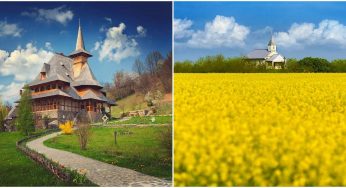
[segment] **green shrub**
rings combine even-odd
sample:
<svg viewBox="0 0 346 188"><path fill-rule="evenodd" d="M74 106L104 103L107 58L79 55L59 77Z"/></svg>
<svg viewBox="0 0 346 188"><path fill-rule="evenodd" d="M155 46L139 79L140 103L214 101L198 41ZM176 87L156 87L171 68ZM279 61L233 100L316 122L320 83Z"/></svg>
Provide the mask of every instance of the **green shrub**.
<svg viewBox="0 0 346 188"><path fill-rule="evenodd" d="M33 114L32 110L31 93L30 89L28 85L25 85L19 102L18 109L18 115L16 123L17 129L25 135L30 135L31 133L35 131L35 126Z"/></svg>

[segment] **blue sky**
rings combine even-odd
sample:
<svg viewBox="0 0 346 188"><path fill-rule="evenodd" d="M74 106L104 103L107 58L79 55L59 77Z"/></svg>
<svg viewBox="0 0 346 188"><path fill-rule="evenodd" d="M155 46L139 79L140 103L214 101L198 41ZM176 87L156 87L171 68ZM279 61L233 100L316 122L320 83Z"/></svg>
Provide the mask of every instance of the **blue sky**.
<svg viewBox="0 0 346 188"><path fill-rule="evenodd" d="M261 48L265 48L272 34L277 45L278 52L289 58L299 58L310 56L326 58L330 60L341 58L346 58L346 2L174 2L175 60L195 60L202 56L220 54L227 56L237 56L246 55L250 50Z"/></svg>
<svg viewBox="0 0 346 188"><path fill-rule="evenodd" d="M132 72L132 64L137 57L143 60L148 53L154 50L159 50L165 57L172 49L172 13L171 2L50 2L0 2L0 94L5 98L15 98L21 85L31 80L37 75L42 63L48 61L54 51L68 54L74 50L77 36L78 21L80 17L84 38L85 46L88 51L92 53L93 57L89 59L89 63L97 79L101 82L112 82L114 72L122 70Z"/></svg>

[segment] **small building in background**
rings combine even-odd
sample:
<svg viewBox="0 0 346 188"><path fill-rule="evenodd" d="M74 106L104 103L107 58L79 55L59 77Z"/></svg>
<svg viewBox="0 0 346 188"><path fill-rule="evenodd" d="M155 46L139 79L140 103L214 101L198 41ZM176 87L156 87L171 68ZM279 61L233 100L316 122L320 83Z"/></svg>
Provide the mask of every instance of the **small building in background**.
<svg viewBox="0 0 346 188"><path fill-rule="evenodd" d="M286 63L286 61L285 57L277 52L277 48L273 38L271 38L268 44L267 49L256 49L252 51L246 55L246 59L256 64L257 65L265 65L267 69L283 69Z"/></svg>

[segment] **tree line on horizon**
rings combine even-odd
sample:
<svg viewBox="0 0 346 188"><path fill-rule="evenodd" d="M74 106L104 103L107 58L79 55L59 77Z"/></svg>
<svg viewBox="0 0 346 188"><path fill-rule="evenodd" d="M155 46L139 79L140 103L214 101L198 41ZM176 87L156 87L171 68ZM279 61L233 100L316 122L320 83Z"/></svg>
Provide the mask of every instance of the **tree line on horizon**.
<svg viewBox="0 0 346 188"><path fill-rule="evenodd" d="M186 61L178 61L174 63L174 72L177 73L267 73L290 73L313 72L333 72L335 73L346 72L346 59L338 59L331 61L326 60L328 59L313 57L306 57L301 59L297 59L293 58L287 59L285 67L282 69L267 69L265 65L258 65L248 60L244 57L234 57L226 58L222 55L217 55L213 56L208 56L200 58L195 61L184 60Z"/></svg>

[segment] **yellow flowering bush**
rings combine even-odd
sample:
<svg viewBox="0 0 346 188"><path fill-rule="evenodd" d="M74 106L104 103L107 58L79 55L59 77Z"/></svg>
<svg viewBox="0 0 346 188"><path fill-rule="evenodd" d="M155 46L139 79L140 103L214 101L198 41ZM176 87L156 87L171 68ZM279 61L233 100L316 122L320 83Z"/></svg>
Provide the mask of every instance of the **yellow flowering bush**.
<svg viewBox="0 0 346 188"><path fill-rule="evenodd" d="M68 121L59 125L60 130L64 133L62 134L72 134L73 130L73 121Z"/></svg>
<svg viewBox="0 0 346 188"><path fill-rule="evenodd" d="M320 186L346 186L346 74L305 74L175 74L174 91L174 127L174 146L175 150L174 165L174 181L176 186Z"/></svg>

